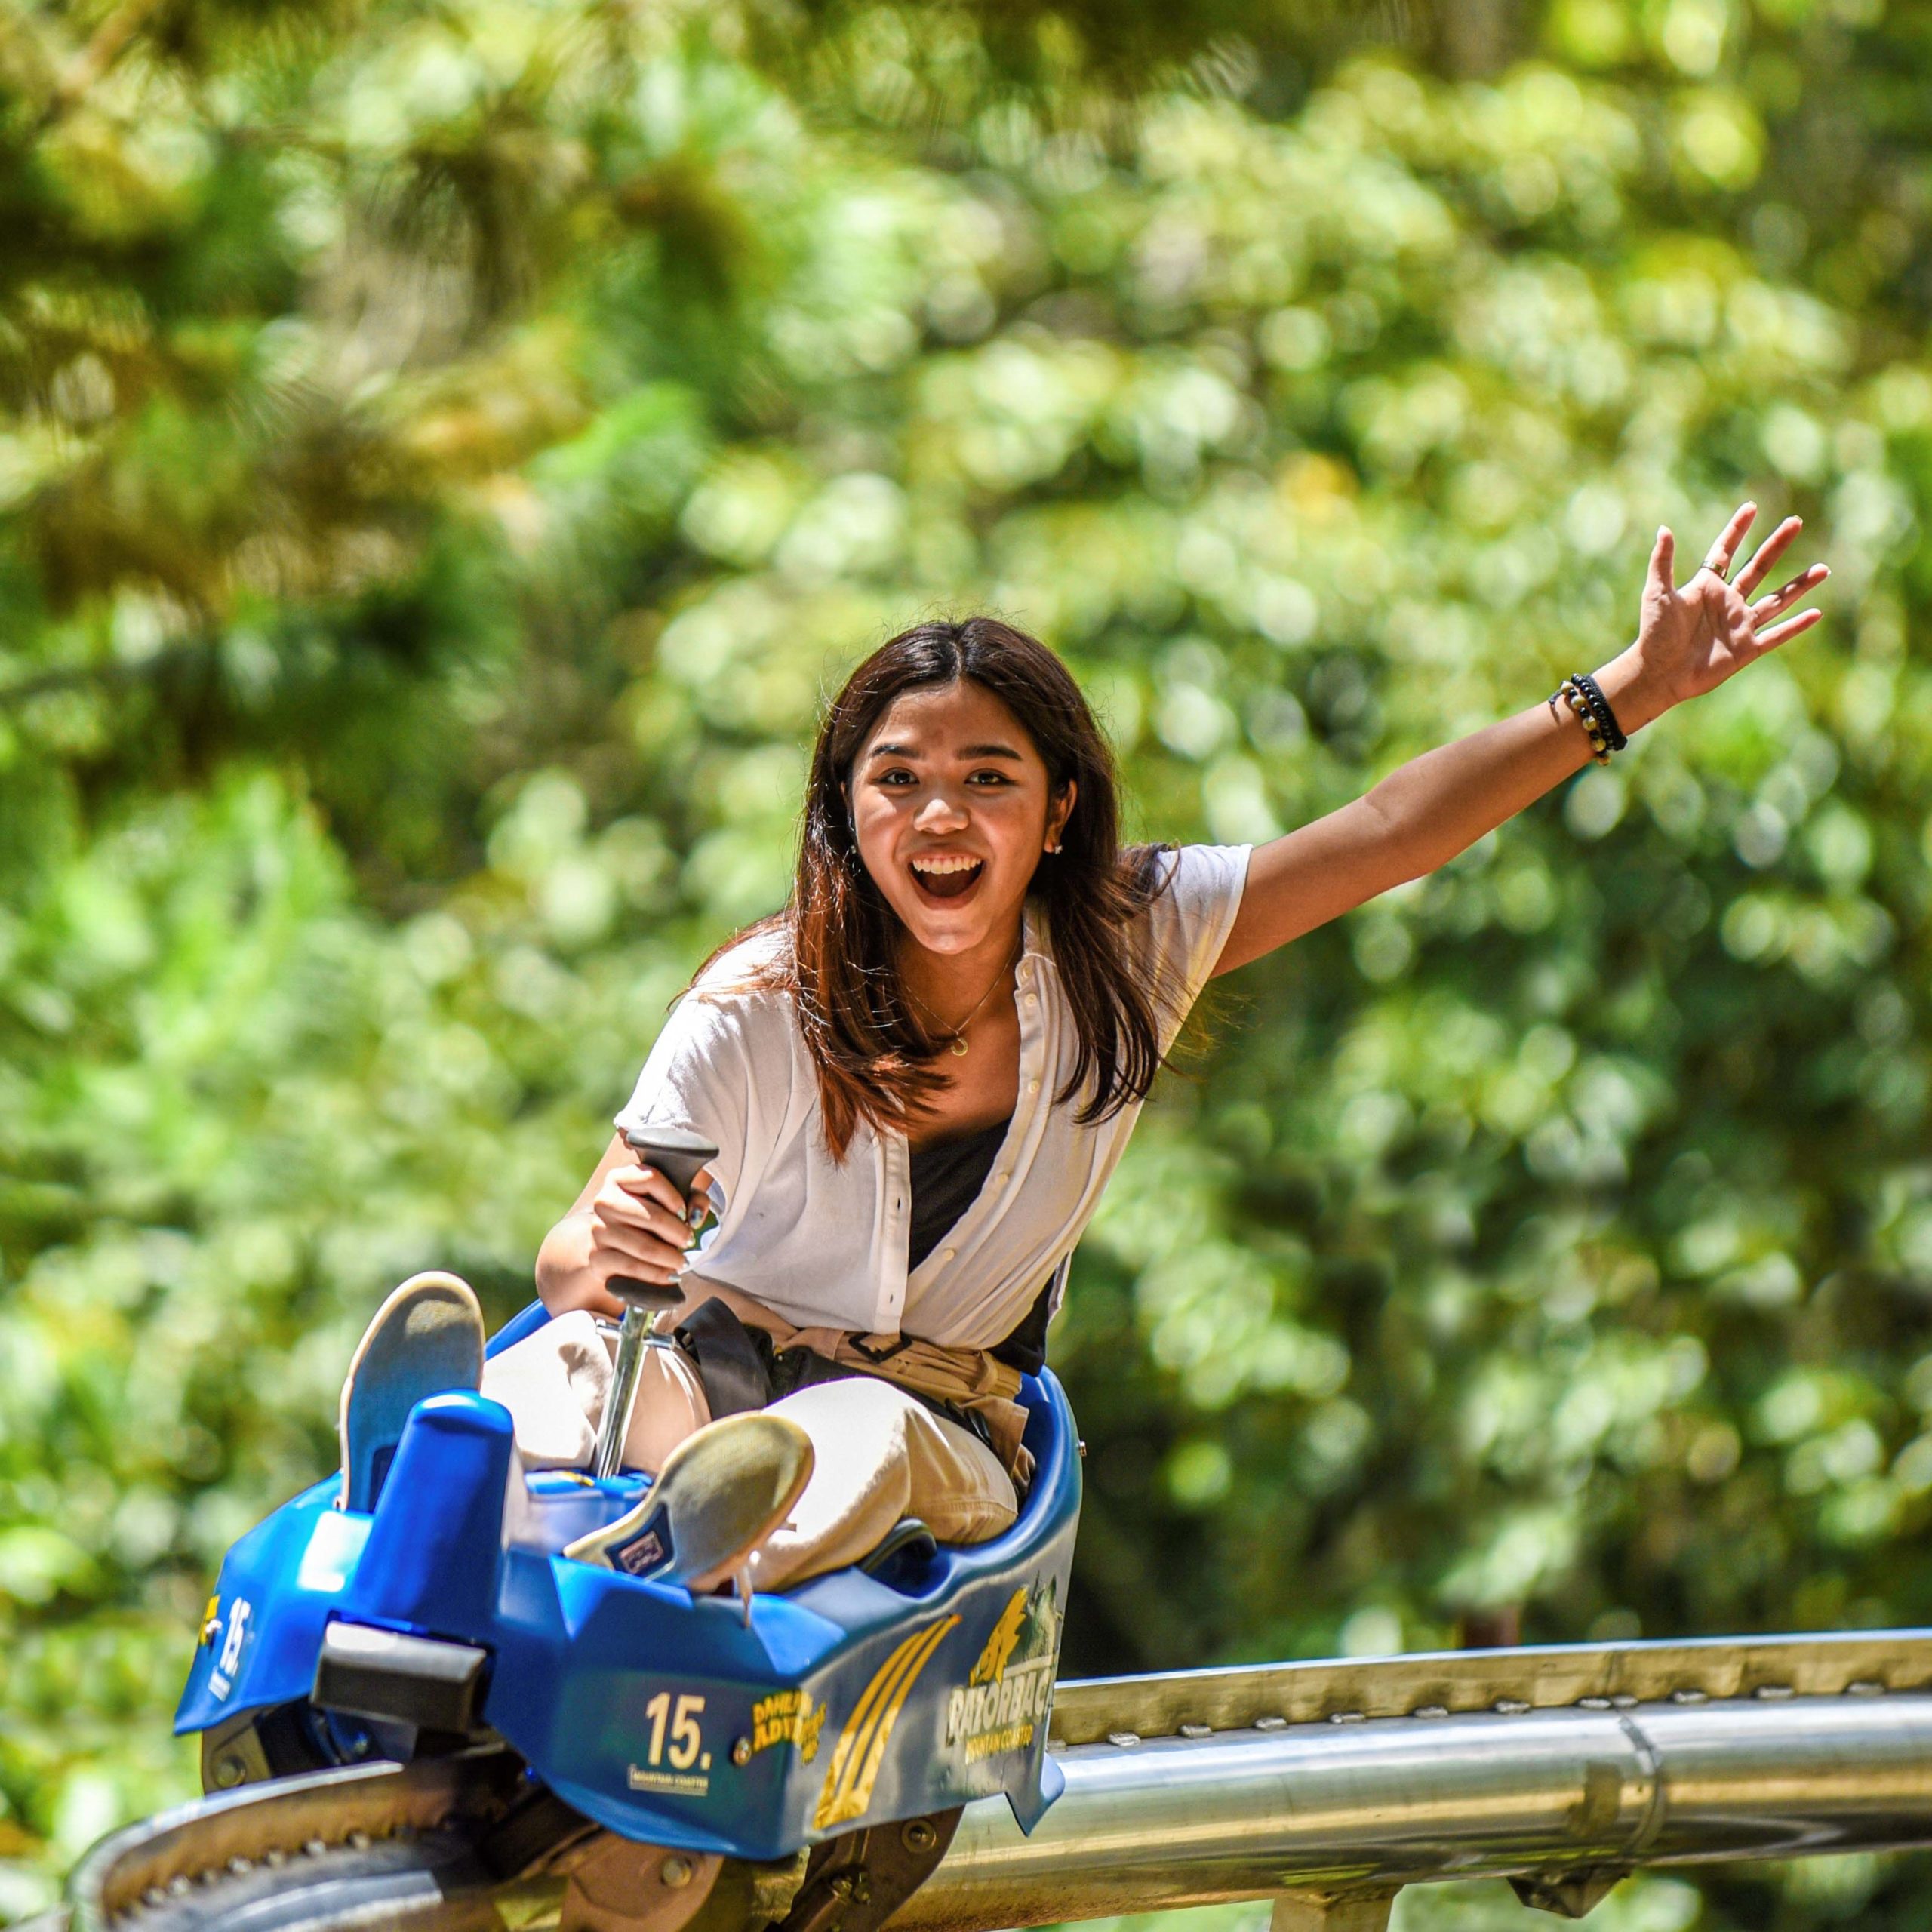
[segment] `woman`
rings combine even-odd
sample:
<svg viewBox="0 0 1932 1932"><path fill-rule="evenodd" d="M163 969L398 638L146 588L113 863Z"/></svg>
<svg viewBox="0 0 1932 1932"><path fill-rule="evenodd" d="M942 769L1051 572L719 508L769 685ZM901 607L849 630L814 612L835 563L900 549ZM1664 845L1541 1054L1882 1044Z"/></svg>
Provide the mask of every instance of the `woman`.
<svg viewBox="0 0 1932 1932"><path fill-rule="evenodd" d="M795 891L786 912L744 934L703 968L652 1051L602 1161L538 1257L539 1291L558 1320L494 1364L484 1388L509 1404L529 1447L560 1418L573 1440L555 1460L581 1460L607 1371L591 1316L619 1312L611 1276L683 1285L679 1350L654 1350L626 1460L672 1475L674 1450L717 1414L761 1409L798 1424L812 1451L786 1456L775 1423L744 1454L762 1472L713 1472L707 1509L738 1486L734 1529L760 1587L772 1589L857 1559L908 1513L947 1541L979 1541L1010 1524L1027 1471L1014 1401L1021 1369L1039 1366L1055 1287L1122 1149L1158 1066L1205 983L1443 863L1596 756L1817 621L1817 610L1785 614L1829 574L1816 565L1754 604L1752 597L1801 526L1788 518L1727 583L1755 509L1743 506L1681 589L1667 530L1653 549L1638 640L1597 673L1475 735L1411 761L1350 805L1260 847L1121 850L1109 755L1076 685L1044 646L993 620L924 624L891 641L857 669L825 716L810 771ZM628 1150L623 1129L694 1128L720 1150L699 1186L718 1212L716 1229L691 1254L686 1201ZM637 1525L590 1539L578 1553L609 1561Z"/></svg>

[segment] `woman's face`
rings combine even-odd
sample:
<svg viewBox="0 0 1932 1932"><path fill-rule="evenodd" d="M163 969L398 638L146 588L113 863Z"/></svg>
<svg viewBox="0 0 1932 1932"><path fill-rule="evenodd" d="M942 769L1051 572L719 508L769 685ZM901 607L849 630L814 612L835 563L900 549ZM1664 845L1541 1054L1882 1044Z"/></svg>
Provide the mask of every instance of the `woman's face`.
<svg viewBox="0 0 1932 1932"><path fill-rule="evenodd" d="M964 954L990 940L1010 942L1026 891L1046 846L1057 842L1075 801L1073 785L1051 795L1047 769L1030 736L1003 702L980 685L966 681L903 694L886 710L854 760L848 791L861 860L915 941L937 954Z"/></svg>

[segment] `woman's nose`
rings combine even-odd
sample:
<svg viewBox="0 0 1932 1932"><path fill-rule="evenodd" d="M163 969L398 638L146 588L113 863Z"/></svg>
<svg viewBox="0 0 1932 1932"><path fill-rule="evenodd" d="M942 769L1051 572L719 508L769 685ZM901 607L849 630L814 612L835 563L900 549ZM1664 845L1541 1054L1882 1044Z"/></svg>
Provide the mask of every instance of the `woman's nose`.
<svg viewBox="0 0 1932 1932"><path fill-rule="evenodd" d="M913 820L917 829L929 833L964 826L969 816L962 804L941 793L935 793L924 803Z"/></svg>

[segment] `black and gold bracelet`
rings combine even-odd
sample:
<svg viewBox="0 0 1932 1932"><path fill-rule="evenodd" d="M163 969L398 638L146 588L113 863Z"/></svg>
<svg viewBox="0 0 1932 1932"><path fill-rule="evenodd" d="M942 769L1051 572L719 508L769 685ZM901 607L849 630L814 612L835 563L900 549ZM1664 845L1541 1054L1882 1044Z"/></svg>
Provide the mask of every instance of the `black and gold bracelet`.
<svg viewBox="0 0 1932 1932"><path fill-rule="evenodd" d="M1620 752L1627 747L1628 740L1618 724L1611 706L1595 679L1589 674L1577 673L1567 681L1579 688L1596 720L1611 752Z"/></svg>
<svg viewBox="0 0 1932 1932"><path fill-rule="evenodd" d="M1555 717L1558 699L1564 700L1586 734L1595 762L1606 765L1611 761L1612 745L1578 680L1568 677L1547 701Z"/></svg>

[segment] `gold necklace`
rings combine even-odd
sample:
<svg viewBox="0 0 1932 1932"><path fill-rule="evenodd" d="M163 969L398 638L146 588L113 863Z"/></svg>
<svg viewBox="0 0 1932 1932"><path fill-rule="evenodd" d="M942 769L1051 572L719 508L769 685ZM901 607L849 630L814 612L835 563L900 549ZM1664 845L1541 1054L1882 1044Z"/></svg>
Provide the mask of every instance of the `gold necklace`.
<svg viewBox="0 0 1932 1932"><path fill-rule="evenodd" d="M956 1057L965 1057L969 1051L968 1029L992 995L1011 972L1020 955L1023 945L1017 943L1014 953L1004 964L987 989L965 1017L952 1032L949 1043L950 1051ZM934 1030L942 1029L943 1025L912 989L902 983L902 989Z"/></svg>

